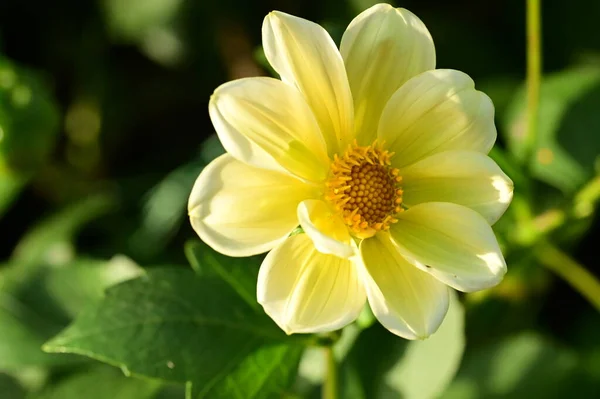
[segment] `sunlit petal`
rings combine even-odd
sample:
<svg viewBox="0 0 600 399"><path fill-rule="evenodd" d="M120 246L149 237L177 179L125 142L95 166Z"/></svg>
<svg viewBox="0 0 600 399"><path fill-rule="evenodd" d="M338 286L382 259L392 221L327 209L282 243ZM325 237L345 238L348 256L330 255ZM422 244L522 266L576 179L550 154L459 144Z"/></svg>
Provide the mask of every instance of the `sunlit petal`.
<svg viewBox="0 0 600 399"><path fill-rule="evenodd" d="M299 203L305 199L315 195L310 187L289 175L252 167L234 159L231 155L225 154L213 161L202 171L195 184L189 199L188 210L192 226L202 240L218 251L230 256L248 256L268 251L283 240L298 224L296 210Z"/></svg>
<svg viewBox="0 0 600 399"><path fill-rule="evenodd" d="M295 89L278 80L264 77L235 80L220 86L211 97L209 108L213 124L225 149L234 157L253 166L270 168L270 162L275 161L283 168L293 174L305 179L320 181L326 176L328 165L326 146L314 116L300 93Z"/></svg>
<svg viewBox="0 0 600 399"><path fill-rule="evenodd" d="M403 257L413 264L454 288L461 291L470 292L492 287L501 281L506 271L506 264L493 232L486 220L478 213L468 208L456 204L431 202L417 205L399 214L397 223L392 225L390 232Z"/></svg>
<svg viewBox="0 0 600 399"><path fill-rule="evenodd" d="M355 127L359 142L369 145L376 137L378 124L383 108L393 93L406 81L420 73L435 68L435 49L431 35L421 20L409 11L401 8L394 8L387 4L377 4L358 15L349 25L341 40L340 51L343 56L354 101Z"/></svg>
<svg viewBox="0 0 600 399"><path fill-rule="evenodd" d="M298 88L305 97L317 120L326 141L330 155L346 148L353 138L353 112L352 97L342 58L329 34L320 26L312 22L281 12L274 11L265 18L262 31L264 51L269 62L285 82Z"/></svg>
<svg viewBox="0 0 600 399"><path fill-rule="evenodd" d="M434 154L400 170L404 190L403 201L409 207L426 202L449 202L466 206L478 212L486 218L489 223L495 223L505 211L512 200L513 184L511 180L498 166L492 159L481 153L469 151L449 151Z"/></svg>
<svg viewBox="0 0 600 399"><path fill-rule="evenodd" d="M378 138L385 141L389 149L395 152L392 162L395 167L404 167L436 153L451 150L467 150L488 153L495 141L497 135L494 123L494 107L489 97L475 89L472 79L462 72L451 70L435 70L425 72L409 80L394 93L386 105L381 118L378 133Z"/></svg>

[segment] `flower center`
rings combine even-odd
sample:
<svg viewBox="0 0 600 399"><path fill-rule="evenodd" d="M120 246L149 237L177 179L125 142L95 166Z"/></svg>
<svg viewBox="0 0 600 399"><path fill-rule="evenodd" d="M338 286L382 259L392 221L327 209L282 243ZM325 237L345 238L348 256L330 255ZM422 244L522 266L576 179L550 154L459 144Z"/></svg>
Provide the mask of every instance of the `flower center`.
<svg viewBox="0 0 600 399"><path fill-rule="evenodd" d="M394 154L383 149L381 144L376 141L369 146L359 146L355 141L342 156L335 155L331 167L330 177L326 184L327 188L326 198L341 215L353 234L360 238L367 238L373 236L376 232L389 229L389 226L398 221L394 216L403 210L401 206L403 192L400 186L402 179L399 175L399 170L390 166L390 159Z"/></svg>

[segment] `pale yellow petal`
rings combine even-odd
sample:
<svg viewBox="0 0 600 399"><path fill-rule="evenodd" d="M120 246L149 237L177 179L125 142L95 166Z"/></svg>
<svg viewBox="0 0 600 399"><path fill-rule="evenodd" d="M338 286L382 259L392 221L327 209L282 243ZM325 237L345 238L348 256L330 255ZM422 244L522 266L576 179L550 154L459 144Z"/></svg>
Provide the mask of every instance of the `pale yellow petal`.
<svg viewBox="0 0 600 399"><path fill-rule="evenodd" d="M400 170L404 192L403 203L409 207L426 202L449 202L469 207L484 216L489 223L495 223L505 211L512 200L513 184L510 178L504 174L497 164L485 154L469 151L449 151L434 154Z"/></svg>
<svg viewBox="0 0 600 399"><path fill-rule="evenodd" d="M305 97L315 115L328 146L329 156L344 150L353 138L353 115L352 98L343 61L341 56L329 34L320 26L312 22L281 12L272 12L264 20L262 32L264 51L269 62L285 82L298 88Z"/></svg>
<svg viewBox="0 0 600 399"><path fill-rule="evenodd" d="M266 313L287 333L308 333L332 331L343 327L357 318L365 303L366 296L355 265L351 261L319 252L314 246L311 239L305 234L298 234L290 237L268 254L261 266L258 278L257 293L258 302L264 307Z"/></svg>
<svg viewBox="0 0 600 399"><path fill-rule="evenodd" d="M430 33L419 18L406 9L393 7L387 4L377 4L358 15L349 25L341 40L340 51L344 60L354 101L355 127L359 143L368 145L376 138L378 125L382 110L393 93L406 81L422 72L435 68L435 49Z"/></svg>
<svg viewBox="0 0 600 399"><path fill-rule="evenodd" d="M332 254L344 258L348 258L356 254L352 244L352 240L347 227L338 213L333 211L325 201L309 199L299 204L298 209L298 219L303 230L313 241L316 248L321 252L327 254Z"/></svg>
<svg viewBox="0 0 600 399"><path fill-rule="evenodd" d="M361 242L360 247L361 257L366 270L365 279L365 284L369 302L374 314L384 327L396 334L407 339L423 339L436 332L448 310L448 287L429 274L412 265L401 256L397 248L391 240L389 233L383 232Z"/></svg>
<svg viewBox="0 0 600 399"><path fill-rule="evenodd" d="M254 166L271 169L268 163L273 159L284 169L297 176L308 180L321 181L326 177L329 165L325 143L313 114L300 93L295 89L276 79L263 77L236 80L219 86L211 98L209 108L211 118L218 135L226 150L237 159Z"/></svg>
<svg viewBox="0 0 600 399"><path fill-rule="evenodd" d="M212 161L201 173L196 181L189 199L188 210L192 226L201 239L217 251L230 256L248 256L265 252L282 242L298 224L296 209L300 202L314 195L313 189L292 176L249 166L226 154Z"/></svg>
<svg viewBox="0 0 600 399"><path fill-rule="evenodd" d="M489 288L498 284L506 272L506 264L493 232L486 220L478 213L466 207L449 203L430 202L417 205L399 214L397 223L393 224L390 229L391 235L403 257L413 264L454 288L461 291L470 292Z"/></svg>
<svg viewBox="0 0 600 399"><path fill-rule="evenodd" d="M409 80L394 93L386 105L381 118L378 133L379 138L387 143L387 147L396 154L391 161L396 168L404 167L436 153L451 150L468 150L487 154L494 144L497 135L494 123L494 107L489 97L475 89L473 80L462 72L451 70L435 70L425 72Z"/></svg>

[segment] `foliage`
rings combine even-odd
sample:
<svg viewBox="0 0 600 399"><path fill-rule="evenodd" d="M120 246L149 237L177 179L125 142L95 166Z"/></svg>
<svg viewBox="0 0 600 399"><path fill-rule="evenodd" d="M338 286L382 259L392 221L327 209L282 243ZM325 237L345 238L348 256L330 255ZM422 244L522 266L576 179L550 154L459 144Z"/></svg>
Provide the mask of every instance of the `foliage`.
<svg viewBox="0 0 600 399"><path fill-rule="evenodd" d="M523 2L433 1L395 2L422 17L435 39L439 66L467 71L496 104L500 146L490 154L515 182L515 198L506 215L495 226L510 269L502 284L484 292L453 297L450 313L438 332L426 341L405 342L383 329L366 308L357 322L337 334L285 336L256 302L256 281L262 257L228 258L195 239L186 217L187 198L194 180L203 167L223 152L205 111L212 90L224 81L249 75L272 74L260 47L260 23L273 7L321 22L338 42L346 25L357 13L374 3L370 0L332 0L324 2L237 0L214 2L184 0L56 2L6 0L0 3L0 231L0 399L40 399L305 398L319 397L326 371L324 351L330 346L339 365L340 393L342 398L460 398L599 397L600 353L598 312L579 293L552 274L549 246L571 260L577 260L593 275L600 273L597 250L600 233L597 212L600 196L600 43L595 24L600 7L597 1L581 0L566 8L554 0L544 2L545 75L541 89L538 138L530 151L525 144L526 91L523 81Z"/></svg>

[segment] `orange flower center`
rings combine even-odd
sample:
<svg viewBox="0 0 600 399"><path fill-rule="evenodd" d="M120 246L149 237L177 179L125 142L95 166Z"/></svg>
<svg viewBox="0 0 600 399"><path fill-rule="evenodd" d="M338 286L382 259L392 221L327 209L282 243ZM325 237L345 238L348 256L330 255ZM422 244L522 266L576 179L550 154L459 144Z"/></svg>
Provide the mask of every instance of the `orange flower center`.
<svg viewBox="0 0 600 399"><path fill-rule="evenodd" d="M403 192L400 185L402 179L397 168L391 168L390 159L394 154L383 149L381 144L376 141L369 146L359 146L355 141L342 156L335 155L331 167L330 177L326 184L327 188L326 198L341 215L353 234L360 238L367 238L373 236L376 232L389 229L389 226L398 221L394 216L403 210L401 206Z"/></svg>

